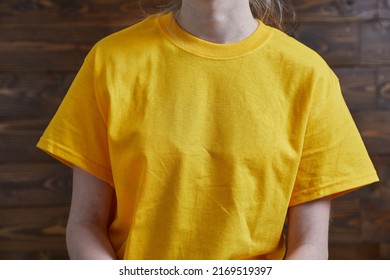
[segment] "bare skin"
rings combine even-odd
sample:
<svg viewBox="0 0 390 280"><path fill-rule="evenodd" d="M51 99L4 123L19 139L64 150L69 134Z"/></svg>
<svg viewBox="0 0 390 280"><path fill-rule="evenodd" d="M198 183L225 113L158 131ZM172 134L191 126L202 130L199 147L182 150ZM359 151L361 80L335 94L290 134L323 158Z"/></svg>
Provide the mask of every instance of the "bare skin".
<svg viewBox="0 0 390 280"><path fill-rule="evenodd" d="M95 260L102 259L116 259L116 255L108 238L107 231L109 216L112 199L114 194L114 190L110 185L81 169L77 167L73 167L73 189L71 207L67 228L66 237L68 252L71 259L91 259Z"/></svg>
<svg viewBox="0 0 390 280"><path fill-rule="evenodd" d="M181 9L176 13L176 19L181 27L190 33L197 37L205 40L211 42L223 44L238 42L244 39L254 32L258 26L258 22L253 17L250 8L248 0L183 0Z"/></svg>
<svg viewBox="0 0 390 280"><path fill-rule="evenodd" d="M70 215L67 230L67 243L69 254L72 259L116 259L115 254L107 234L108 221L114 190L110 185L77 167L74 167L73 194ZM222 44L233 43L243 40L255 31L259 23L254 19L251 13L248 0L182 0L182 7L176 14L176 19L181 27L191 34L207 41ZM330 206L330 199L325 198L291 207L288 212L288 245L286 259L328 259L328 229Z"/></svg>
<svg viewBox="0 0 390 280"><path fill-rule="evenodd" d="M324 198L294 206L289 208L288 215L288 229L287 250L286 259L290 260L297 259L301 260L316 259L314 260L328 259L328 242L329 220L331 201L329 197Z"/></svg>

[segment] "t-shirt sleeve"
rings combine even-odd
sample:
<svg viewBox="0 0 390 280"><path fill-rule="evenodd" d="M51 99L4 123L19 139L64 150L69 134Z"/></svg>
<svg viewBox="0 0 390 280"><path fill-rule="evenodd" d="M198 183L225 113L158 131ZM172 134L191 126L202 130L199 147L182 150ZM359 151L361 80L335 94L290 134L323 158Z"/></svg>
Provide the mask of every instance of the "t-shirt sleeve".
<svg viewBox="0 0 390 280"><path fill-rule="evenodd" d="M70 167L75 165L108 183L113 186L113 182L110 162L108 142L107 117L107 99L102 91L97 89L95 59L95 48L93 48L87 56L83 64L55 115L46 129L36 146Z"/></svg>
<svg viewBox="0 0 390 280"><path fill-rule="evenodd" d="M334 198L359 187L378 181L378 177L364 145L363 141L342 96L338 79L331 69L327 69L321 73L320 77L316 78L312 87L312 94L302 152L294 187L290 202L291 206L324 197L330 196Z"/></svg>

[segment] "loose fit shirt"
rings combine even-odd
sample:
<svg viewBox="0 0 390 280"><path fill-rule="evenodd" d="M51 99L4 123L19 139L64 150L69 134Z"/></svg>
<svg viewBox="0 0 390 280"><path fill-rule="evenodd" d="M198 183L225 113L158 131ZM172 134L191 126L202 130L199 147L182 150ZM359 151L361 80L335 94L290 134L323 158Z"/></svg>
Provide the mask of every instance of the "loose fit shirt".
<svg viewBox="0 0 390 280"><path fill-rule="evenodd" d="M112 207L114 214L107 233L119 259L282 259L285 253L283 230L287 211L289 207L327 196L335 197L353 189L377 181L377 176L358 131L343 99L337 77L319 55L302 44L278 30L259 22L259 27L247 39L231 44L218 44L205 41L188 33L177 24L171 14L151 17L99 41L91 50L56 114L39 142L38 147L70 166L75 165L110 184L115 191L116 200Z"/></svg>

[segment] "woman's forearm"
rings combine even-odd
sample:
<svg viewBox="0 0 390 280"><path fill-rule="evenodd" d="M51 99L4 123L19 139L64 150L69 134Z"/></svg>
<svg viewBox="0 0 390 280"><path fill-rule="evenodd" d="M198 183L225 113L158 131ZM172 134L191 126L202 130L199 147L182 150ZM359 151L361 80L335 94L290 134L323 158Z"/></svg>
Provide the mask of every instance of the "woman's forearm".
<svg viewBox="0 0 390 280"><path fill-rule="evenodd" d="M288 260L327 260L328 258L328 251L327 249L319 248L317 246L309 244L301 244L303 245L298 245L293 248L292 248L287 251L285 259Z"/></svg>
<svg viewBox="0 0 390 280"><path fill-rule="evenodd" d="M66 237L68 252L71 259L84 260L111 260L116 259L116 255L105 231L93 225L76 225L69 224L67 228Z"/></svg>

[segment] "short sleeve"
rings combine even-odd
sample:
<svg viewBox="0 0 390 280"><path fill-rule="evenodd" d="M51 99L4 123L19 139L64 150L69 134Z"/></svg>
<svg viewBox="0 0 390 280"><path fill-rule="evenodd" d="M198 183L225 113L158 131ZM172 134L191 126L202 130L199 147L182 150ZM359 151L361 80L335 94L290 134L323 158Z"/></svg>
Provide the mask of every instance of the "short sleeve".
<svg viewBox="0 0 390 280"><path fill-rule="evenodd" d="M95 176L107 182L113 186L113 182L109 154L107 124L107 106L105 98L101 96L102 94L97 88L95 73L95 48L90 51L61 104L36 146L70 167L75 165L81 168Z"/></svg>
<svg viewBox="0 0 390 280"><path fill-rule="evenodd" d="M327 196L336 197L356 188L378 181L376 172L367 152L359 132L346 105L341 92L338 79L331 70L327 69L316 78L312 87L312 95L301 157L294 187L290 202L290 206Z"/></svg>

